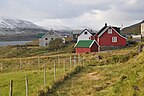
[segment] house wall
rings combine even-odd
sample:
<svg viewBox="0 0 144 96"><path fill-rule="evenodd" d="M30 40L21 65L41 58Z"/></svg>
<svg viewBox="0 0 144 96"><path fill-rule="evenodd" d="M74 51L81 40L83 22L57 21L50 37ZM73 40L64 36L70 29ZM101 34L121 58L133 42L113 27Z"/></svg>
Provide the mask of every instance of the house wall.
<svg viewBox="0 0 144 96"><path fill-rule="evenodd" d="M90 48L76 48L75 51L76 49L76 53L85 53L90 52Z"/></svg>
<svg viewBox="0 0 144 96"><path fill-rule="evenodd" d="M39 46L44 46L44 43L42 38L39 38Z"/></svg>
<svg viewBox="0 0 144 96"><path fill-rule="evenodd" d="M144 36L144 23L142 23L141 26L141 34L143 38Z"/></svg>
<svg viewBox="0 0 144 96"><path fill-rule="evenodd" d="M49 32L47 33L46 34L43 38L39 38L39 46L45 47L49 45L49 43L52 39L53 37L53 40L57 38L62 38L57 34L56 33L50 34ZM47 41L46 39L47 37Z"/></svg>
<svg viewBox="0 0 144 96"><path fill-rule="evenodd" d="M78 34L73 34L73 40L77 41L78 36L80 35Z"/></svg>
<svg viewBox="0 0 144 96"><path fill-rule="evenodd" d="M99 37L99 42L97 37L97 40L100 46L125 46L126 44L126 39L122 37L116 32L113 30L112 29L112 34L108 34L108 29L103 35ZM117 37L117 42L112 42L112 37Z"/></svg>
<svg viewBox="0 0 144 96"><path fill-rule="evenodd" d="M97 44L95 43L90 47L92 48L76 48L76 53L81 53L94 52L98 52L99 49L97 48L99 48Z"/></svg>
<svg viewBox="0 0 144 96"><path fill-rule="evenodd" d="M99 48L97 44L95 43L91 46L90 51L91 52L98 52L99 51L98 47Z"/></svg>
<svg viewBox="0 0 144 96"><path fill-rule="evenodd" d="M80 40L90 40L91 35L86 29L84 32L80 34L77 40L77 42ZM84 33L87 32L87 34Z"/></svg>

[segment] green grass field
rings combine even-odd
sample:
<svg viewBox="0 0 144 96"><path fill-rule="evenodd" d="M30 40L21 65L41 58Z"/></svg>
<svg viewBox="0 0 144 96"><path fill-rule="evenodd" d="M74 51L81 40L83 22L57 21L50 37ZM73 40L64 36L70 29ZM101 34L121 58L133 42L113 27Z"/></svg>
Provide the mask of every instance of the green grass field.
<svg viewBox="0 0 144 96"><path fill-rule="evenodd" d="M29 96L36 96L39 92L39 90L46 90L46 88L44 86L44 65L46 65L46 86L52 86L52 85L54 82L54 60L56 64L56 79L58 80L62 77L67 73L71 71L75 66L76 65L70 67L69 63L70 53L62 52L64 51L47 52L47 49L45 48L31 48L27 50L25 49L19 49L18 51L16 47L7 46L9 47L0 47L0 52L1 50L0 57L0 96L8 96L9 94L10 80L13 80L13 96L25 96L26 92L25 94L26 87L25 89L25 78L27 75L29 82L28 80L29 90ZM65 61L65 67L66 71L64 71L64 59Z"/></svg>
<svg viewBox="0 0 144 96"><path fill-rule="evenodd" d="M47 66L46 81L47 86L52 86L54 83L54 73L53 66L55 60L57 65L56 72L56 76L57 80L61 79L67 72L73 72L69 69L71 65L73 70L78 64L79 62L83 63L84 67L77 73L73 75L67 79L63 81L55 87L50 89L51 90L50 94L49 92L46 93L50 96L133 96L133 95L137 96L144 94L143 86L144 80L143 82L144 76L143 69L143 61L144 53L137 54L137 47L133 47L111 51L105 51L98 53L80 54L80 58L84 59L84 61L78 61L78 54L76 57L77 63L74 62L75 55L70 53L68 50L67 52L63 51L47 52L47 50L43 48L30 49L28 50L22 49L18 50L14 47L4 47L0 49L1 53L0 54L1 59L0 60L0 65L2 62L3 68L0 72L0 96L9 96L9 84L10 80L13 80L13 96L25 96L25 76L28 76L29 82L29 96L37 96L40 90L46 90L43 83L44 81L44 73L43 66L45 65ZM66 61L66 69L66 73L64 73L64 61ZM20 71L20 59L22 64L22 68ZM70 66L70 54L72 61ZM40 63L38 66L38 57Z"/></svg>
<svg viewBox="0 0 144 96"><path fill-rule="evenodd" d="M52 90L55 90L48 95L50 96L143 96L144 94L144 85L143 87L144 81L144 52L143 52L139 54L136 53L137 50L135 49L129 49L129 51L124 49L123 50L111 51L113 52L109 54L105 53L100 54L104 57L100 60L96 60L92 62L90 62L82 69L80 73L76 74L72 77L65 81L54 89ZM90 57L89 60L94 59L93 57L87 56Z"/></svg>

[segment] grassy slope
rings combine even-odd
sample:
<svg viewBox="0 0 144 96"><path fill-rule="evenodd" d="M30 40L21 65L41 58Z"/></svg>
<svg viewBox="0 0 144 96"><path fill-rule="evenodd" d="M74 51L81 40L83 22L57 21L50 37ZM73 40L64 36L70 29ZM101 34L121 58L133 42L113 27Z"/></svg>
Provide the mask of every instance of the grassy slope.
<svg viewBox="0 0 144 96"><path fill-rule="evenodd" d="M0 58L13 58L24 57L39 56L46 56L55 54L68 53L69 52L70 54L73 50L73 48L74 44L70 44L66 46L66 47L56 51L53 51L53 52L47 49L49 48L45 47L27 47L27 49L23 48L19 48L11 46L4 47L0 47Z"/></svg>
<svg viewBox="0 0 144 96"><path fill-rule="evenodd" d="M37 59L32 59L31 63L34 63L31 65L24 65L25 64L24 62L31 58L41 56L45 57L45 59L40 59L41 64L40 68L44 68L42 67L46 62L47 66L47 84L48 86L52 84L53 82L53 63L50 58L48 60L47 56L52 56L52 58L53 60L57 58L57 54L65 58L66 54L61 54L63 53L67 53L64 51L60 51L62 50L55 52L48 52L47 48L34 48L22 49L18 49L15 47L10 46L6 47L0 47L0 64L2 61L4 69L6 70L1 71L0 69L0 96L8 96L9 92L9 81L12 80L14 81L14 88L13 95L16 96L25 96L25 76L28 76L29 78L29 95L32 96L37 96L35 95L39 92L37 91L43 88L43 70L36 70L37 63ZM58 79L65 74L64 73L63 65L59 68L57 68L57 75L56 73L57 79ZM23 65L23 70L21 72L19 69L19 59L22 58L22 61ZM29 67L27 66L32 67L32 66L35 68L28 70L24 67ZM26 60L25 56L26 57L28 57ZM71 47L73 46L69 46L67 47ZM67 50L69 49L64 49ZM50 62L51 60L51 64ZM63 62L62 60L61 62ZM12 59L13 58L15 59Z"/></svg>
<svg viewBox="0 0 144 96"><path fill-rule="evenodd" d="M69 80L64 82L64 84L57 89L52 95L57 95L57 93L63 95L76 95L80 96L85 95L91 94L89 95L100 94L106 94L107 91L102 93L100 92L102 91L95 91L95 89L103 87L105 88L101 90L105 90L105 89L110 90L114 90L113 88L109 87L112 84L105 85L105 84L109 83L108 80L113 83L114 81L118 81L121 75L121 74L116 75L116 76L113 82L113 80L111 80L113 73L109 68L113 69L117 68L118 64L114 65L108 64L109 63L113 63L113 59L118 59L116 58L111 58L112 56L115 57L115 55L117 55L122 56L132 51L129 50L134 50L130 48L130 49L121 50L105 52L100 53L96 54L87 54L83 55L88 61L87 60L88 65L78 74L73 77ZM14 80L14 86L15 84L14 91L14 96L23 96L25 95L24 91L25 89L24 84L25 76L29 76L30 92L29 90L30 96L35 96L38 90L42 88L43 82L43 71L41 70L37 71L22 71L5 73L0 73L0 95L4 96L8 95L9 87L9 80L12 79ZM53 55L63 53L65 51L53 52L47 52L47 50L43 48L30 49L28 50L23 49L17 50L16 48L10 47L2 47L4 48L0 48L1 54L0 52L0 56L1 58L20 57L34 56L43 55ZM53 75L51 74L53 74L51 70L50 69L47 73L47 85L52 84L53 78L52 80ZM103 59L101 60L95 60L95 58L97 55L101 55ZM72 46L68 46L70 47L65 50L67 50L71 49ZM110 75L105 73L107 73L108 70L109 73L109 71L111 72ZM60 76L60 73L62 72L58 72L58 76ZM61 71L62 71L62 69L58 70ZM101 65L106 64L103 66ZM106 89L109 88L111 88L110 89ZM91 78L93 79L88 79ZM96 80L94 79L97 78ZM96 77L95 75L96 73Z"/></svg>
<svg viewBox="0 0 144 96"><path fill-rule="evenodd" d="M41 70L38 71L20 71L16 72L2 73L0 75L0 96L8 96L9 92L9 81L12 80L14 81L13 86L14 86L13 89L13 95L16 96L25 96L25 76L28 76L29 80L29 95L32 96L37 96L35 95L39 92L37 91L43 88L43 70L39 71ZM54 79L53 78L53 69L49 70L47 69L46 81L47 85L51 85L52 84ZM64 71L60 69L57 69L57 79L61 77L60 76L64 75L62 74L60 74Z"/></svg>
<svg viewBox="0 0 144 96"><path fill-rule="evenodd" d="M144 52L140 53L142 54L136 55L133 59L132 57L134 56L130 56L128 61L124 58L127 58L128 54L127 56L125 55L118 57L119 59L116 58L114 54L115 54L119 55L120 54L124 52L121 52L118 54L118 50L117 52L110 54L106 54L108 57L105 58L105 56L102 60L98 60L96 64L96 62L91 63L84 67L84 69L78 74L65 81L64 82L64 83L58 86L52 94L49 95L54 96L59 96L57 95L64 96L143 96L144 92L144 67L143 63L144 61L143 56L144 58ZM112 60L117 60L115 61Z"/></svg>

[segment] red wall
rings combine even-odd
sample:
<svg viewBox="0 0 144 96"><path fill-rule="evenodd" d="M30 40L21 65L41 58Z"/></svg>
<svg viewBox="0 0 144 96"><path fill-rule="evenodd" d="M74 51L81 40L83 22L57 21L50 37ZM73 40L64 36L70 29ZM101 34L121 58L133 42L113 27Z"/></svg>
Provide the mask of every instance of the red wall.
<svg viewBox="0 0 144 96"><path fill-rule="evenodd" d="M85 53L90 52L90 48L76 48L75 51L76 49L76 53Z"/></svg>
<svg viewBox="0 0 144 96"><path fill-rule="evenodd" d="M74 49L76 50L76 53L86 53L89 52L87 53L92 52L98 52L98 46L95 42L91 47L92 48L78 48Z"/></svg>
<svg viewBox="0 0 144 96"><path fill-rule="evenodd" d="M122 37L116 32L113 30L111 31L113 31L112 34L108 34L107 30L99 39L99 42L98 42L100 46L125 46L126 44L126 39ZM117 42L112 42L112 37L117 37ZM96 39L96 41L97 41L97 40Z"/></svg>
<svg viewBox="0 0 144 96"><path fill-rule="evenodd" d="M95 42L90 49L91 52L98 52L98 46Z"/></svg>

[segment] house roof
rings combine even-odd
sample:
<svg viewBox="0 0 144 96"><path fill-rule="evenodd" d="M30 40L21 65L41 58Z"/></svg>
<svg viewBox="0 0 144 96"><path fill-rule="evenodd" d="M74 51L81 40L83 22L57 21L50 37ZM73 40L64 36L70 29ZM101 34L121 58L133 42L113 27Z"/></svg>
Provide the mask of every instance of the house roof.
<svg viewBox="0 0 144 96"><path fill-rule="evenodd" d="M98 36L106 27L107 29L107 26L103 26L105 27L101 27L103 28L101 29L100 30L97 34Z"/></svg>
<svg viewBox="0 0 144 96"><path fill-rule="evenodd" d="M72 34L79 34L83 31L81 30L74 30L73 29Z"/></svg>
<svg viewBox="0 0 144 96"><path fill-rule="evenodd" d="M53 32L53 33L58 35L58 36L62 38L63 37L59 35L61 34L57 34L59 33L53 30L50 30L46 33L39 33L37 36L37 38L43 38L48 34L51 32Z"/></svg>
<svg viewBox="0 0 144 96"><path fill-rule="evenodd" d="M120 33L120 29L118 27L106 26L104 30L103 28L103 31L98 34L98 37L102 36L106 31L107 30L110 28L114 30L117 34L123 38L128 39L121 34Z"/></svg>
<svg viewBox="0 0 144 96"><path fill-rule="evenodd" d="M39 33L37 36L37 38L41 38L47 33Z"/></svg>
<svg viewBox="0 0 144 96"><path fill-rule="evenodd" d="M90 48L91 47L93 43L95 43L99 46L97 42L94 40L80 40L77 44L76 42L75 48Z"/></svg>
<svg viewBox="0 0 144 96"><path fill-rule="evenodd" d="M88 31L90 34L94 35L97 34L92 31L93 30L86 29L85 29L80 33L81 35L84 31Z"/></svg>
<svg viewBox="0 0 144 96"><path fill-rule="evenodd" d="M101 30L96 34L98 35L103 32L106 28L111 27L117 31L119 34L120 32L120 28L118 27L111 26L107 26L107 25L106 23L104 27L101 28L103 29L99 29Z"/></svg>

